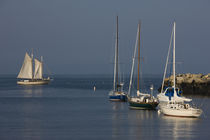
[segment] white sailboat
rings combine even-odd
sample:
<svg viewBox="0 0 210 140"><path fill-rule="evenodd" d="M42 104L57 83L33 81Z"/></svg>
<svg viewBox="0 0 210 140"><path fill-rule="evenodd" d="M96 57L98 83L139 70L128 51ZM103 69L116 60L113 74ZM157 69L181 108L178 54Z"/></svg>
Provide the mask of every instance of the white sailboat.
<svg viewBox="0 0 210 140"><path fill-rule="evenodd" d="M198 117L202 114L202 110L191 106L187 103L184 102L189 102L193 99L189 99L184 97L178 96L180 95L176 92L180 91L176 87L175 67L175 32L176 24L174 21L173 32L173 86L171 87L166 88L165 92L161 93L158 95L158 99L161 101L167 101L162 99L167 99L162 97L164 97L164 96L169 98L167 104L164 104L160 105L160 112L161 112L165 115L173 116L188 117ZM172 97L164 95L170 90L171 90L173 94L173 96ZM162 87L163 89L163 84ZM164 82L163 83L164 85Z"/></svg>
<svg viewBox="0 0 210 140"><path fill-rule="evenodd" d="M182 102L187 101L185 102L189 102L193 99L190 99L180 95L180 91L181 92L179 88L177 87L175 87L175 81L176 83L175 76L175 23L174 21L174 25L171 36L170 43L168 51L164 73L161 89L161 92L157 95L158 99L161 103L162 104L164 102L168 102L174 99L174 96L175 92L173 91L176 91L176 95L177 97L176 102ZM168 63L171 50L172 38L173 40L174 45L173 49L174 47L173 54L174 58L173 59L174 62L172 63L174 64L173 67L173 85L174 83L173 87L172 85L165 88L165 91L164 89L164 85L165 83L164 82L166 75Z"/></svg>
<svg viewBox="0 0 210 140"><path fill-rule="evenodd" d="M130 108L135 109L155 109L157 107L158 103L157 99L151 94L145 93L140 92L140 87L139 89L140 84L139 79L140 81L140 24L141 26L140 22L138 25L137 36L136 43L134 51L132 66L130 78L129 90L128 95L128 100ZM131 88L133 81L134 66L135 62L136 55L137 49L137 45L138 47L138 72L137 83L137 87L136 96L131 96ZM153 90L153 87L150 88Z"/></svg>
<svg viewBox="0 0 210 140"><path fill-rule="evenodd" d="M41 56L41 61L37 60L39 59L34 59L34 72L33 69L33 52L30 57L29 54L26 52L23 64L22 65L21 69L17 77L19 79L21 79L17 81L17 84L24 85L39 85L48 84L50 81L50 77L46 78L43 78L43 59Z"/></svg>
<svg viewBox="0 0 210 140"><path fill-rule="evenodd" d="M127 95L123 90L123 84L124 83L120 82L119 78L119 74L118 70L119 72L118 60L119 62L118 58L119 60L118 56L119 58L118 52L119 48L118 47L118 17L117 15L116 31L116 37L115 52L115 56L114 71L113 89L113 91L112 89L109 93L109 100L114 101L127 101Z"/></svg>

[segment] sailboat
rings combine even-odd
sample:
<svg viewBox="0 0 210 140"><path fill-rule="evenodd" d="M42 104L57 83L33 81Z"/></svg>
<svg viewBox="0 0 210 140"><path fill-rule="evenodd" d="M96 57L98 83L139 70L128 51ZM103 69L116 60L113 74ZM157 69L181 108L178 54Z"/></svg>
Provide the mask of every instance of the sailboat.
<svg viewBox="0 0 210 140"><path fill-rule="evenodd" d="M183 96L181 96L181 92L179 88L175 86L176 79L175 78L175 23L174 21L174 26L172 32L169 46L168 53L167 57L166 62L164 73L161 89L160 93L157 95L158 99L161 103L162 105L162 103L166 103L172 100L174 100L174 94L175 92L177 99L176 97L176 102L182 102L187 101L185 102L190 102L192 99L187 98ZM173 61L174 61L173 64L173 82L171 83L175 84L173 86L171 85L167 87L164 87L164 83L166 75L168 63L171 50L172 38L173 40L174 45L173 52L173 58L174 56Z"/></svg>
<svg viewBox="0 0 210 140"><path fill-rule="evenodd" d="M153 95L148 93L144 93L140 92L140 87L139 89L140 81L139 83L140 77L140 24L141 26L140 22L138 25L137 36L136 43L134 51L132 66L130 78L129 90L128 95L128 99L129 105L131 109L155 109L157 106L158 105L158 101ZM136 54L137 46L137 40L138 42L138 70L137 85L137 89L136 96L131 96L131 88L133 81L134 66ZM153 90L153 86L152 85L151 90Z"/></svg>
<svg viewBox="0 0 210 140"><path fill-rule="evenodd" d="M34 71L33 68L33 52L30 57L29 54L26 52L25 56L24 61L21 68L19 73L17 77L19 79L21 79L17 81L17 84L22 85L39 85L48 84L50 81L50 77L46 78L43 78L43 57L41 57L41 61L37 60L39 59L34 59Z"/></svg>
<svg viewBox="0 0 210 140"><path fill-rule="evenodd" d="M165 115L173 116L186 117L198 117L202 114L202 110L198 108L192 106L191 107L189 103L185 103L185 102L189 102L193 100L184 97L178 96L178 91L176 85L175 68L175 34L176 24L174 21L173 32L172 31L173 39L173 86L171 87L166 88L166 91L163 93L167 93L167 92L169 89L173 91L173 97L170 97L168 102L165 104L160 105L160 112L161 112ZM162 99L162 93L160 93L159 98L160 99Z"/></svg>
<svg viewBox="0 0 210 140"><path fill-rule="evenodd" d="M118 53L118 17L117 15L116 33L116 37L115 52L115 56L114 71L113 89L113 91L112 89L109 93L109 100L114 101L127 101L127 95L123 90L123 84L124 83L120 82L119 78L119 74L118 70L119 72L118 62L119 58Z"/></svg>

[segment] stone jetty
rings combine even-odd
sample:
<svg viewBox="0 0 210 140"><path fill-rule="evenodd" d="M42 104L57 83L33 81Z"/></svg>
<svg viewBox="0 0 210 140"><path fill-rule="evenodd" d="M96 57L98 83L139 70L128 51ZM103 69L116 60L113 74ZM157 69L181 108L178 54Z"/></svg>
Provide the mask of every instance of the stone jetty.
<svg viewBox="0 0 210 140"><path fill-rule="evenodd" d="M210 96L210 73L206 75L202 74L192 74L189 73L185 74L177 74L176 77L176 85L183 91L183 95L197 95ZM168 84L173 84L173 76L169 76L171 77L165 78L164 84L165 82L165 86L168 86Z"/></svg>

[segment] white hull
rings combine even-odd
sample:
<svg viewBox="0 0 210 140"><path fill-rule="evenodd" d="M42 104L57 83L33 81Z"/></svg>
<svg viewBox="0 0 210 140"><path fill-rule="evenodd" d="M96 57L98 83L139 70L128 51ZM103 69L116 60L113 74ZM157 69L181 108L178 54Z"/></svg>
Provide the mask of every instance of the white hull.
<svg viewBox="0 0 210 140"><path fill-rule="evenodd" d="M173 107L169 105L165 105L167 106L162 106L161 108L161 112L165 115L171 116L182 117L200 117L202 113L202 110L201 109L191 108L193 107L186 108L182 107L184 108L177 107L176 109L173 105Z"/></svg>
<svg viewBox="0 0 210 140"><path fill-rule="evenodd" d="M38 80L34 81L28 80L24 80L20 81L17 81L17 84L22 85L42 85L49 84L50 80Z"/></svg>

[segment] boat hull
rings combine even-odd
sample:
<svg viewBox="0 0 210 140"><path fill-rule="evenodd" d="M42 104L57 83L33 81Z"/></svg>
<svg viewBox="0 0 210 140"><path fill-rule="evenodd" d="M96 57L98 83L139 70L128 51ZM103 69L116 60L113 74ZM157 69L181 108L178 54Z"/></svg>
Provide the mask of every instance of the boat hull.
<svg viewBox="0 0 210 140"><path fill-rule="evenodd" d="M109 94L109 100L112 101L119 101L126 102L127 100L127 95L123 92L117 92L111 91Z"/></svg>
<svg viewBox="0 0 210 140"><path fill-rule="evenodd" d="M20 85L44 85L49 84L50 80L23 80L21 81L17 81L17 84Z"/></svg>
<svg viewBox="0 0 210 140"><path fill-rule="evenodd" d="M123 102L127 101L127 96L125 95L111 95L110 97L109 95L109 100L112 101L125 101Z"/></svg>
<svg viewBox="0 0 210 140"><path fill-rule="evenodd" d="M202 110L200 109L193 109L195 108L187 109L173 109L165 107L163 107L162 109L161 107L161 111L164 115L168 116L181 117L187 117L196 118L201 116L202 112Z"/></svg>
<svg viewBox="0 0 210 140"><path fill-rule="evenodd" d="M143 109L152 110L156 109L156 108L158 104L157 102L147 103L143 102L139 102L129 101L129 107L132 109Z"/></svg>

